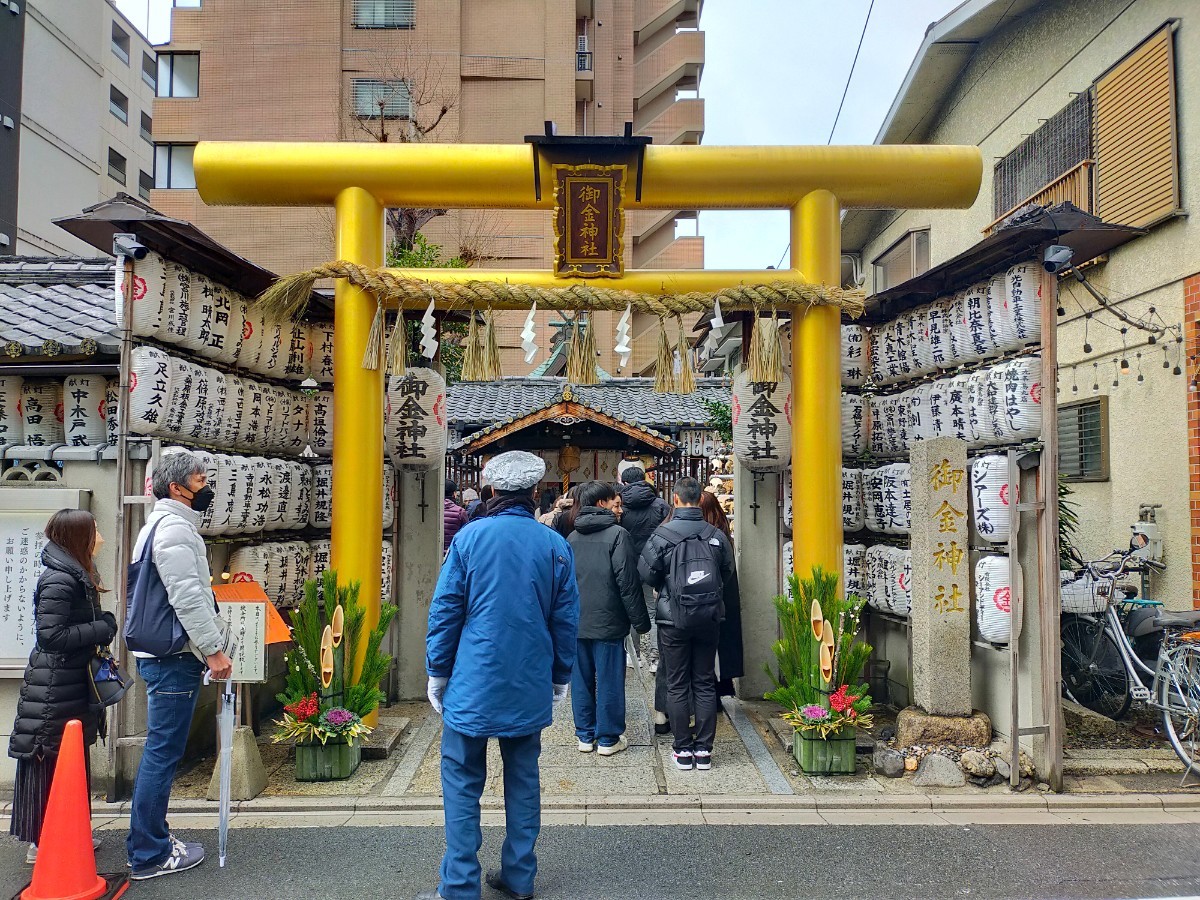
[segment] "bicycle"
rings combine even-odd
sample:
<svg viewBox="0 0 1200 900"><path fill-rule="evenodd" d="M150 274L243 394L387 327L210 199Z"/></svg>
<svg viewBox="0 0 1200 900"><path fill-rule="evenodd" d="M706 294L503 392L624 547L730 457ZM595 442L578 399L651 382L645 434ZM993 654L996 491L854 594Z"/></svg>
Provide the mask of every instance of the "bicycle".
<svg viewBox="0 0 1200 900"><path fill-rule="evenodd" d="M1162 564L1139 556L1144 544L1136 534L1128 552L1118 552L1087 565L1075 583L1077 589L1064 592L1061 636L1063 693L1068 699L1111 718L1121 718L1135 699L1162 713L1166 737L1185 766L1183 785L1193 771L1200 775L1200 630L1200 611L1170 612L1163 610L1161 602L1137 597L1136 590L1120 582L1121 577L1144 569L1164 571ZM1149 646L1158 645L1151 665L1137 653L1130 632L1140 641L1144 656ZM1149 687L1142 676L1151 677Z"/></svg>

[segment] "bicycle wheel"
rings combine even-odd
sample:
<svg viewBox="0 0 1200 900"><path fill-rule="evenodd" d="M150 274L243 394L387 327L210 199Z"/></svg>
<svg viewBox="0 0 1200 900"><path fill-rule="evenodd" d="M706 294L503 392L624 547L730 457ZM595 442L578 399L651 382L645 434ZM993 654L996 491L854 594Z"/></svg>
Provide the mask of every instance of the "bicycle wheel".
<svg viewBox="0 0 1200 900"><path fill-rule="evenodd" d="M1115 641L1100 622L1094 622L1078 616L1063 616L1061 631L1061 659L1063 687L1076 702L1089 709L1115 720L1120 719L1128 710L1132 700L1129 690L1129 678Z"/></svg>
<svg viewBox="0 0 1200 900"><path fill-rule="evenodd" d="M1158 701L1163 710L1164 729L1173 748L1187 767L1200 769L1200 647L1186 644L1181 644L1167 651L1169 656L1159 680Z"/></svg>

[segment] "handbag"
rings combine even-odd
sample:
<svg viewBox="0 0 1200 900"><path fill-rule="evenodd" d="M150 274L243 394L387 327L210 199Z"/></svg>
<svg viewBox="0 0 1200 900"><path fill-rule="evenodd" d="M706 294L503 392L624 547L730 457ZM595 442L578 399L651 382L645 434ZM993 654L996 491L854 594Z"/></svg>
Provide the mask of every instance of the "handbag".
<svg viewBox="0 0 1200 900"><path fill-rule="evenodd" d="M108 649L97 647L96 654L89 660L89 668L93 705L109 707L118 703L130 687L130 681Z"/></svg>
<svg viewBox="0 0 1200 900"><path fill-rule="evenodd" d="M124 630L125 645L132 651L145 653L158 657L167 656L183 651L187 644L188 636L169 601L167 591L153 561L153 542L160 520L150 529L140 558L129 565L127 585L128 603Z"/></svg>

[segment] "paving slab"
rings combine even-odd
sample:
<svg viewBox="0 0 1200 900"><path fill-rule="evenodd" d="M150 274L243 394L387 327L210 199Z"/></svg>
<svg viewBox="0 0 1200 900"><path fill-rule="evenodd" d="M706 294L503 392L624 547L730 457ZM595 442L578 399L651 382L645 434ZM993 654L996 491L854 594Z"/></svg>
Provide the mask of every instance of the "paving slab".
<svg viewBox="0 0 1200 900"><path fill-rule="evenodd" d="M746 825L798 826L827 824L826 820L814 810L749 809L740 811L728 810L705 810L703 814L704 821L710 825L733 826Z"/></svg>

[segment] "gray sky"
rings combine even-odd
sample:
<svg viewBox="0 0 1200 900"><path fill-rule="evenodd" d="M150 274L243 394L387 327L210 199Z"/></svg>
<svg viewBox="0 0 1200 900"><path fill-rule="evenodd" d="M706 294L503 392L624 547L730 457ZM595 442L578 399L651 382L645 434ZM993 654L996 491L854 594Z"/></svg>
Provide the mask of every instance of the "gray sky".
<svg viewBox="0 0 1200 900"><path fill-rule="evenodd" d="M826 144L871 0L705 0L701 25L706 34L706 62L699 93L706 99L705 145L778 145ZM961 0L876 0L833 144L871 144L929 25L954 8ZM781 211L730 212L702 212L699 232L705 236L706 267L759 269L778 264L788 242L786 213ZM114 0L123 13L156 44L168 40L170 0ZM692 223L683 223L681 233L692 234Z"/></svg>

